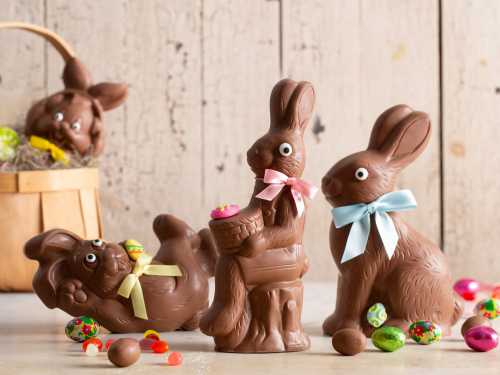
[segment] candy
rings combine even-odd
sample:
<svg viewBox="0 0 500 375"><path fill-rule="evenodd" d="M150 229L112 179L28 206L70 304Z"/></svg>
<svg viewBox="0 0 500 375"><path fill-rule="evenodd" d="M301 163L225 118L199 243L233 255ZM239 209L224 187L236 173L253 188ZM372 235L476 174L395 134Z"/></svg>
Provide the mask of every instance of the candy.
<svg viewBox="0 0 500 375"><path fill-rule="evenodd" d="M428 345L441 340L442 335L442 331L440 327L430 321L425 320L421 320L411 324L409 327L409 335L416 343L424 345Z"/></svg>
<svg viewBox="0 0 500 375"><path fill-rule="evenodd" d="M16 131L8 127L3 127L3 125L0 129L0 161L6 161L10 160L14 158L16 153L16 149L20 142L20 139Z"/></svg>
<svg viewBox="0 0 500 375"><path fill-rule="evenodd" d="M116 340L110 339L106 341L105 346L105 350L108 351L109 351L109 346L110 348L111 344Z"/></svg>
<svg viewBox="0 0 500 375"><path fill-rule="evenodd" d="M240 209L238 205L232 204L226 204L219 206L211 211L211 218L214 219L219 219L228 218L237 215L240 211Z"/></svg>
<svg viewBox="0 0 500 375"><path fill-rule="evenodd" d="M96 356L99 352L99 348L94 344L90 344L86 347L85 354L88 356Z"/></svg>
<svg viewBox="0 0 500 375"><path fill-rule="evenodd" d="M160 335L157 331L150 329L144 332L144 338L147 338L155 340L160 340Z"/></svg>
<svg viewBox="0 0 500 375"><path fill-rule="evenodd" d="M179 352L173 352L168 356L167 360L167 364L170 366L177 366L182 364L183 358L181 353Z"/></svg>
<svg viewBox="0 0 500 375"><path fill-rule="evenodd" d="M464 338L466 333L469 329L476 327L481 326L491 326L489 319L483 316L477 315L478 316L473 316L467 319L463 324L461 328L461 333Z"/></svg>
<svg viewBox="0 0 500 375"><path fill-rule="evenodd" d="M493 328L485 326L480 326L469 329L465 334L465 341L468 346L475 351L486 352L491 350L497 347L498 343L498 334Z"/></svg>
<svg viewBox="0 0 500 375"><path fill-rule="evenodd" d="M476 306L474 311L479 315L481 315L487 318L492 320L500 316L500 300L492 298L484 300L483 300L479 302Z"/></svg>
<svg viewBox="0 0 500 375"><path fill-rule="evenodd" d="M336 351L343 355L352 356L357 354L365 350L367 341L364 333L359 330L350 328L345 328L337 331L333 334L332 339L332 345Z"/></svg>
<svg viewBox="0 0 500 375"><path fill-rule="evenodd" d="M93 319L87 316L80 316L69 321L66 326L65 331L66 336L71 339L78 342L82 342L90 338L97 336L99 330L99 326L97 322Z"/></svg>
<svg viewBox="0 0 500 375"><path fill-rule="evenodd" d="M392 352L398 350L404 346L406 338L405 333L401 329L397 327L392 327L387 326L376 329L372 334L371 339L374 345L375 346L383 351Z"/></svg>
<svg viewBox="0 0 500 375"><path fill-rule="evenodd" d="M141 349L137 340L129 338L122 338L112 343L109 349L108 354L108 358L115 366L120 367L127 367L133 364L139 360L141 353Z"/></svg>
<svg viewBox="0 0 500 375"><path fill-rule="evenodd" d="M95 345L98 349L99 352L101 350L103 345L101 340L100 340L96 338L91 338L86 340L85 340L82 345L82 349L85 353L87 350L89 345Z"/></svg>
<svg viewBox="0 0 500 375"><path fill-rule="evenodd" d="M491 297L495 299L500 299L500 286L497 286L492 290Z"/></svg>
<svg viewBox="0 0 500 375"><path fill-rule="evenodd" d="M468 278L458 280L454 285L455 292L459 294L462 298L469 301L474 301L476 294L481 288L480 283L474 279Z"/></svg>
<svg viewBox="0 0 500 375"><path fill-rule="evenodd" d="M167 342L162 340L155 340L155 342L151 345L151 349L156 353L164 353L168 351L169 347Z"/></svg>
<svg viewBox="0 0 500 375"><path fill-rule="evenodd" d="M137 241L133 239L129 239L124 242L124 246L130 259L136 261L143 252L144 254L144 248L142 244Z"/></svg>
<svg viewBox="0 0 500 375"><path fill-rule="evenodd" d="M369 308L367 312L367 319L370 325L371 325L376 328L377 328L383 325L383 324L387 319L387 313L385 308L383 304L381 303L376 303Z"/></svg>
<svg viewBox="0 0 500 375"><path fill-rule="evenodd" d="M152 345L158 340L150 338L144 338L139 341L139 344L142 351L152 351Z"/></svg>

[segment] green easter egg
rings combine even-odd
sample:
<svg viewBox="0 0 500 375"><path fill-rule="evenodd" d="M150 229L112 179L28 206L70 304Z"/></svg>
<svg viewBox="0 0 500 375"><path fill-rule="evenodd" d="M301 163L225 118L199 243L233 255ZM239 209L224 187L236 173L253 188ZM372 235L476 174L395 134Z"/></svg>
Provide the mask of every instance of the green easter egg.
<svg viewBox="0 0 500 375"><path fill-rule="evenodd" d="M428 345L441 340L442 335L442 331L440 327L430 321L421 320L410 324L408 332L412 339L416 342L423 345Z"/></svg>
<svg viewBox="0 0 500 375"><path fill-rule="evenodd" d="M405 345L406 337L405 333L400 328L394 327L385 326L377 329L372 333L371 340L375 346L383 351L388 352L393 352L400 349Z"/></svg>
<svg viewBox="0 0 500 375"><path fill-rule="evenodd" d="M387 313L385 307L382 303L376 303L369 308L367 312L367 319L370 325L371 325L376 328L382 326L387 319Z"/></svg>
<svg viewBox="0 0 500 375"><path fill-rule="evenodd" d="M6 161L10 160L14 158L16 153L16 149L20 142L20 139L16 131L8 127L0 127L0 161Z"/></svg>
<svg viewBox="0 0 500 375"><path fill-rule="evenodd" d="M65 328L65 332L66 336L72 340L79 342L82 342L90 338L97 336L99 331L99 324L95 320L90 317L86 316L82 316L75 318L68 322Z"/></svg>

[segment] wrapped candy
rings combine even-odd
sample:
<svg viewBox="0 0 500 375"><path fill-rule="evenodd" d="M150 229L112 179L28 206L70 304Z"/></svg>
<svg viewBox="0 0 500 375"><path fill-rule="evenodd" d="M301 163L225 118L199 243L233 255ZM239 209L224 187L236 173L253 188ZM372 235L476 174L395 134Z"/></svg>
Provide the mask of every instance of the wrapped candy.
<svg viewBox="0 0 500 375"><path fill-rule="evenodd" d="M376 303L369 308L367 312L367 319L370 325L371 325L376 328L382 326L387 319L387 313L385 308L383 304L381 303Z"/></svg>
<svg viewBox="0 0 500 375"><path fill-rule="evenodd" d="M66 326L65 331L66 336L71 339L78 342L82 342L90 338L97 336L99 329L99 325L95 320L90 317L86 316L80 316L69 321Z"/></svg>
<svg viewBox="0 0 500 375"><path fill-rule="evenodd" d="M442 332L441 328L437 325L430 321L425 320L421 320L411 324L409 328L409 334L412 339L419 344L428 345L440 341L442 336Z"/></svg>
<svg viewBox="0 0 500 375"><path fill-rule="evenodd" d="M495 319L500 316L500 300L494 298L490 298L481 301L477 304L474 310L477 314L481 315L491 320Z"/></svg>
<svg viewBox="0 0 500 375"><path fill-rule="evenodd" d="M385 326L377 329L372 333L371 339L374 345L375 346L383 351L387 352L391 352L401 349L405 344L406 336L404 332L400 328L396 327Z"/></svg>
<svg viewBox="0 0 500 375"><path fill-rule="evenodd" d="M16 149L20 142L20 138L16 131L8 127L2 126L0 129L0 162L6 161L10 160L14 158L16 154Z"/></svg>

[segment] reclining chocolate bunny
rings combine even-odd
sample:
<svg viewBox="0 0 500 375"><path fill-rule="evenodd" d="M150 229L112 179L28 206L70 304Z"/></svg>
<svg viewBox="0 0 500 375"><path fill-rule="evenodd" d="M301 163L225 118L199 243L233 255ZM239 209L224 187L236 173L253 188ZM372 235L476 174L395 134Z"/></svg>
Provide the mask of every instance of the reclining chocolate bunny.
<svg viewBox="0 0 500 375"><path fill-rule="evenodd" d="M366 344L362 331L369 336L372 330L366 319L367 308L378 302L385 304L389 317L385 325L401 327L406 332L410 323L420 320L428 320L440 325L446 334L461 314L461 306L452 289L452 282L445 255L438 247L403 221L398 212L416 207L416 201L409 190L394 191L399 173L423 152L431 135L430 119L425 113L414 111L409 106L399 105L386 110L378 119L373 127L367 150L350 155L336 163L322 179L322 189L327 200L332 204L334 217L330 231L330 248L339 272L336 311L324 321L323 329L326 334L333 335L332 342L335 349L341 353L351 355L363 350Z"/></svg>
<svg viewBox="0 0 500 375"><path fill-rule="evenodd" d="M169 215L160 215L154 220L153 229L162 244L154 258L144 253L134 261L128 254L123 244L108 243L101 240L87 241L70 232L59 229L50 230L31 239L25 244L25 254L40 263L33 280L34 290L47 307L61 309L73 316L89 315L109 330L116 333L143 332L148 329L160 331L169 331L178 329L193 330L198 327L200 318L208 306L208 279L212 276L217 255L215 245L208 229L196 233L185 223Z"/></svg>
<svg viewBox="0 0 500 375"><path fill-rule="evenodd" d="M102 152L104 144L103 112L117 107L123 103L127 96L128 89L126 84L105 83L93 84L91 77L84 65L76 58L74 53L67 43L55 33L42 27L20 22L0 22L0 29L21 29L41 36L49 42L61 55L66 63L63 74L64 89L41 100L34 104L28 112L25 125L25 134L29 137L33 135L43 138L66 150L75 151L83 156L90 154L96 156Z"/></svg>
<svg viewBox="0 0 500 375"><path fill-rule="evenodd" d="M296 82L286 79L277 83L272 91L270 104L271 122L269 131L250 148L247 154L248 163L256 177L254 191L248 206L235 216L209 222L220 254L216 267L215 278L216 284L213 304L200 323L201 330L206 334L214 337L216 350L230 352L277 352L306 350L310 344L308 336L304 333L301 322L303 287L301 278L308 269L308 261L302 245L306 209L305 198L314 195L313 187L300 179L305 166L305 149L303 136L312 114L315 99L312 85L307 82Z"/></svg>

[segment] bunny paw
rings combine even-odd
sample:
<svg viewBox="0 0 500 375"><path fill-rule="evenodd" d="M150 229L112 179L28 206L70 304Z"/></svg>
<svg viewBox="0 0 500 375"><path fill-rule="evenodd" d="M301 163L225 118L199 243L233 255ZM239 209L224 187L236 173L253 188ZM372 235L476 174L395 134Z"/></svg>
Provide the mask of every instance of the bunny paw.
<svg viewBox="0 0 500 375"><path fill-rule="evenodd" d="M64 310L73 315L78 315L85 314L91 305L89 295L83 288L83 284L80 280L74 279L67 279L62 282L59 288L58 293L58 304L60 308Z"/></svg>

